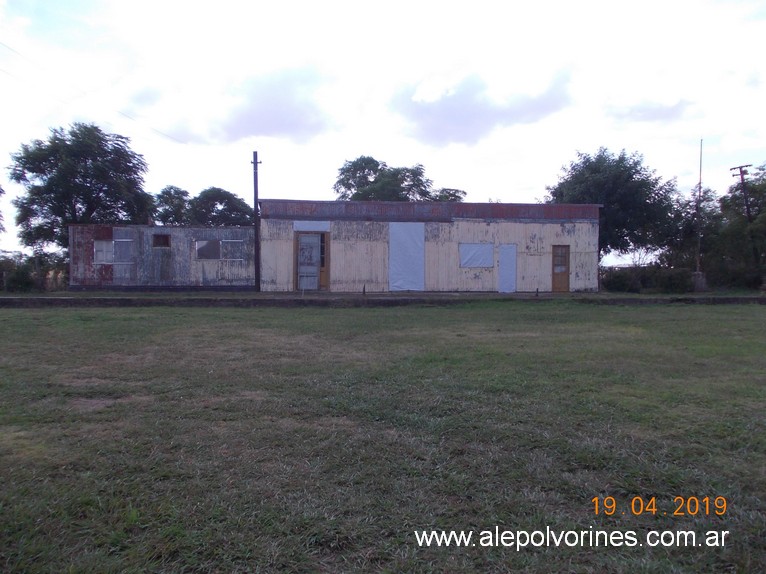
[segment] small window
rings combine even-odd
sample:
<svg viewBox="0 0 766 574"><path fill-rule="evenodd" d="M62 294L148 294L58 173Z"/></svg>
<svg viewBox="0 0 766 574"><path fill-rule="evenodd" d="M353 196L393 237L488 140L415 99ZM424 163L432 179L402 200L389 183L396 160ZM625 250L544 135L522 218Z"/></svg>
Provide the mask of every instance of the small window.
<svg viewBox="0 0 766 574"><path fill-rule="evenodd" d="M552 246L553 262L553 273L569 273L569 246L563 246L555 245Z"/></svg>
<svg viewBox="0 0 766 574"><path fill-rule="evenodd" d="M133 240L124 239L118 240L94 240L94 263L99 264L130 263L134 263Z"/></svg>
<svg viewBox="0 0 766 574"><path fill-rule="evenodd" d="M197 259L210 260L216 260L221 259L221 242L217 240L198 240L196 243L196 249Z"/></svg>
<svg viewBox="0 0 766 574"><path fill-rule="evenodd" d="M113 263L114 261L114 242L111 240L94 240L94 263L98 264Z"/></svg>
<svg viewBox="0 0 766 574"><path fill-rule="evenodd" d="M170 234L153 234L152 245L153 247L162 248L169 248L171 245L170 238Z"/></svg>

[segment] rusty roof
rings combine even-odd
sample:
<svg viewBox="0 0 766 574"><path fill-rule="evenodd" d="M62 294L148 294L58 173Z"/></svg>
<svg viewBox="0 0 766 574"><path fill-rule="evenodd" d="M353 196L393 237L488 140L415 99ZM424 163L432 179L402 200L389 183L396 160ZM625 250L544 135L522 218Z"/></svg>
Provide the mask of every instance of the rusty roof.
<svg viewBox="0 0 766 574"><path fill-rule="evenodd" d="M458 219L509 220L553 220L557 221L576 220L598 220L600 204L527 204L503 203L424 202L339 201L318 201L267 199L259 201L261 217L265 219L316 220L322 221L326 220L387 221L447 222Z"/></svg>

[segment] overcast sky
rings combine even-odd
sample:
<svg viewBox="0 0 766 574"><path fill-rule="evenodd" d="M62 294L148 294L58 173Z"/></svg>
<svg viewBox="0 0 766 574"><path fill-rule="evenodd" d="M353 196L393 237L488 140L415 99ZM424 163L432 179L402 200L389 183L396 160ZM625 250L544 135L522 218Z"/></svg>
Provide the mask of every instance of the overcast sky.
<svg viewBox="0 0 766 574"><path fill-rule="evenodd" d="M435 186L465 189L468 201L537 202L559 178L562 166L575 159L578 151L592 153L600 147L643 154L645 163L665 179L677 178L679 189L688 194L698 181L700 142L703 138L703 184L722 194L732 182L729 167L766 162L766 4L762 0L518 1L286 1L0 0L0 184L7 192L0 204L7 232L0 234L0 249L18 249L11 199L24 190L8 181L9 155L34 139L47 139L49 129L83 121L130 138L133 150L144 155L149 166L144 189L153 194L170 184L195 194L210 186L222 187L252 202L252 151L259 151L261 198L335 200L332 185L343 162L367 154L396 167L422 164Z"/></svg>

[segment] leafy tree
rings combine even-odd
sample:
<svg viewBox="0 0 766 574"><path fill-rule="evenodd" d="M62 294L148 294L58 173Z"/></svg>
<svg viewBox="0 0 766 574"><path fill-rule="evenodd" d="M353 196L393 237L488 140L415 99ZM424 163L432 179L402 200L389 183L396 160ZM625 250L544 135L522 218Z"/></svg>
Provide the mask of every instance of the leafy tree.
<svg viewBox="0 0 766 574"><path fill-rule="evenodd" d="M216 226L237 225L251 225L254 219L254 210L244 200L232 193L218 187L212 187L203 191L196 197L190 200L190 221L195 224Z"/></svg>
<svg viewBox="0 0 766 574"><path fill-rule="evenodd" d="M720 238L722 219L718 199L710 188L704 188L698 198L695 190L690 197L676 196L671 214L673 232L669 234L664 250L659 257L659 263L665 267L684 268L696 271L699 256L701 270L707 269Z"/></svg>
<svg viewBox="0 0 766 574"><path fill-rule="evenodd" d="M3 223L3 216L1 212L0 213L0 232L6 231L5 230ZM5 192L1 185L0 188L0 198Z"/></svg>
<svg viewBox="0 0 766 574"><path fill-rule="evenodd" d="M189 193L187 191L175 186L170 185L163 188L155 198L155 219L164 225L182 225L190 223L191 218Z"/></svg>
<svg viewBox="0 0 766 574"><path fill-rule="evenodd" d="M675 180L664 182L651 170L644 165L642 156L636 153L628 154L623 150L616 156L603 147L594 155L578 153L578 159L563 168L563 175L557 184L546 188L550 195L546 199L548 203L585 203L600 204L599 252L601 256L612 251L624 253L637 249L662 249L672 231L672 201L676 193Z"/></svg>
<svg viewBox="0 0 766 574"><path fill-rule="evenodd" d="M462 201L466 194L461 190L449 188L434 189L432 181L425 177L424 167L418 164L413 167L392 167L369 156L361 156L354 160L345 162L341 168L333 188L339 200L416 201Z"/></svg>
<svg viewBox="0 0 766 574"><path fill-rule="evenodd" d="M68 225L78 223L144 223L148 221L153 207L152 197L143 191L143 175L148 169L143 157L129 149L129 139L119 135L106 133L93 124L74 123L68 130L53 128L47 141L35 140L29 144L22 145L20 151L11 155L13 162L10 168L10 179L25 186L26 194L12 201L17 210L16 222L21 228L19 235L22 243L39 251L51 244L67 249L68 245Z"/></svg>

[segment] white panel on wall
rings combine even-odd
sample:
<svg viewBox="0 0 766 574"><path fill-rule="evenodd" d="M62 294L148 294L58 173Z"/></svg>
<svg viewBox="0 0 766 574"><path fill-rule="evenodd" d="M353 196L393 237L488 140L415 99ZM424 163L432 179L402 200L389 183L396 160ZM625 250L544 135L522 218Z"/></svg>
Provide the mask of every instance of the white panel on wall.
<svg viewBox="0 0 766 574"><path fill-rule="evenodd" d="M459 243L460 268L490 268L494 267L494 245L491 243Z"/></svg>
<svg viewBox="0 0 766 574"><path fill-rule="evenodd" d="M393 222L389 224L389 291L425 291L425 223L416 223Z"/></svg>
<svg viewBox="0 0 766 574"><path fill-rule="evenodd" d="M499 246L498 291L504 293L511 293L516 291L516 264L517 246L514 244L504 244Z"/></svg>

